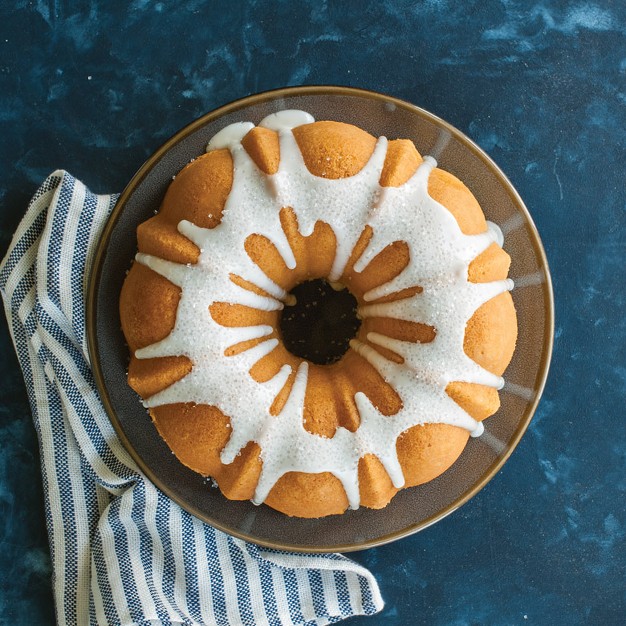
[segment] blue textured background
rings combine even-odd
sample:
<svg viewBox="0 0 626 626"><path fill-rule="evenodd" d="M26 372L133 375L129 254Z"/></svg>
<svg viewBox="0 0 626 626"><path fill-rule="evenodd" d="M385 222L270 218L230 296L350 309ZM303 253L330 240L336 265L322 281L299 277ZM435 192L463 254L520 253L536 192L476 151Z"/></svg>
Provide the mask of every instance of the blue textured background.
<svg viewBox="0 0 626 626"><path fill-rule="evenodd" d="M354 555L377 574L387 605L382 615L349 620L349 624L417 625L626 624L626 298L626 9L623 1L483 1L251 2L57 1L3 2L0 7L0 257L4 252L32 193L50 171L64 167L98 192L120 191L146 157L177 129L216 106L260 90L297 84L341 84L375 89L410 101L446 119L480 144L503 168L526 201L544 241L553 272L557 319L554 360L543 400L525 438L502 471L466 506L435 526L402 542ZM54 622L37 445L21 376L4 321L0 327L0 574L0 624L47 626Z"/></svg>

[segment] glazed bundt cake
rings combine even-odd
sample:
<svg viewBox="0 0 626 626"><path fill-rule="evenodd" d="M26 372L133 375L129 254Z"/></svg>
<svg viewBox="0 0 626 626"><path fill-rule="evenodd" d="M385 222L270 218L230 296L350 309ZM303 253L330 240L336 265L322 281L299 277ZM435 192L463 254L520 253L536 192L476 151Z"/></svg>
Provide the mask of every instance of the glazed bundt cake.
<svg viewBox="0 0 626 626"><path fill-rule="evenodd" d="M347 508L386 506L399 489L428 482L447 470L461 454L470 436L480 435L483 420L498 410L502 375L516 347L517 323L507 275L510 261L469 188L429 157L422 157L410 140L377 139L358 127L335 121L317 121L302 111L281 111L258 124L238 123L224 128L210 141L206 153L192 161L172 180L159 212L138 227L138 253L125 281L120 300L122 328L131 352L128 382L141 397L162 437L183 465L216 481L226 498L264 503L291 516L314 517L343 513ZM318 306L336 292L353 300L339 313ZM328 353L311 348L313 337L334 347ZM304 315L305 322L294 339L291 323ZM349 336L337 338L337 327Z"/></svg>

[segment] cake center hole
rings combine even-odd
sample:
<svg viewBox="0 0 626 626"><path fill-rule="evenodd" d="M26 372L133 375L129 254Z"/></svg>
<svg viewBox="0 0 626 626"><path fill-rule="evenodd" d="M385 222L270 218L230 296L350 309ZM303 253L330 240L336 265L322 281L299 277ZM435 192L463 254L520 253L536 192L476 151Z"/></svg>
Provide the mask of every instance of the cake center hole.
<svg viewBox="0 0 626 626"><path fill-rule="evenodd" d="M296 304L283 309L280 320L280 327L285 347L294 355L320 365L331 364L341 359L348 349L350 340L354 338L361 324L356 314L357 300L346 288L336 292L323 278L300 283L289 293L296 297Z"/></svg>

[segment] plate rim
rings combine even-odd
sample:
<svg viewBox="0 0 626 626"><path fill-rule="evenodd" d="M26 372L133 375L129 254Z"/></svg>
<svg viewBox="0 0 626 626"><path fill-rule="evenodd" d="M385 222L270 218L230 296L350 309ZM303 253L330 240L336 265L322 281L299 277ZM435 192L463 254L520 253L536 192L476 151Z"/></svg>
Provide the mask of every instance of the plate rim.
<svg viewBox="0 0 626 626"><path fill-rule="evenodd" d="M420 107L404 100L375 91L351 87L328 85L309 85L274 89L250 95L227 103L199 117L180 129L165 141L139 168L121 193L103 228L88 270L86 301L86 329L88 354L96 388L111 424L124 447L147 478L161 491L185 510L204 522L230 535L263 547L305 553L349 552L377 547L403 538L421 531L448 516L474 497L499 471L519 444L531 421L544 391L550 368L554 338L554 294L547 256L537 228L528 209L517 191L506 175L487 153L461 131L443 119ZM186 502L157 478L128 439L113 407L101 367L98 343L96 302L108 245L117 223L130 197L147 175L159 162L168 150L205 125L228 113L233 113L254 104L259 104L282 97L340 95L372 99L391 104L417 114L449 132L485 164L498 180L512 202L523 214L536 257L541 261L545 279L545 324L541 358L535 385L535 397L525 410L505 452L491 464L469 490L440 511L417 523L397 531L358 543L311 546L300 546L278 540L269 541L227 526L207 517L205 513Z"/></svg>

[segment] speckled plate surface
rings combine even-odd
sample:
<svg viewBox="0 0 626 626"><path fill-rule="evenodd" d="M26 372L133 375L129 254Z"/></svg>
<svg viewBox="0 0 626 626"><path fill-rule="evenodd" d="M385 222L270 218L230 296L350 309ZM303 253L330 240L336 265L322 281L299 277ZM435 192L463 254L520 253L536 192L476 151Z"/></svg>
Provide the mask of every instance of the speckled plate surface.
<svg viewBox="0 0 626 626"><path fill-rule="evenodd" d="M517 445L533 415L545 383L551 355L554 323L552 290L546 257L538 234L526 207L508 180L485 153L460 132L433 115L410 104L372 92L336 87L302 87L284 89L252 96L217 109L182 129L147 161L124 190L102 235L90 278L87 311L89 349L96 381L105 407L118 434L144 473L163 491L190 512L225 532L265 546L308 552L350 551L387 543L420 530L445 517L473 496L495 475ZM506 372L500 410L485 422L485 434L470 441L461 457L450 470L428 484L401 491L384 510L362 509L316 520L289 518L264 505L229 501L207 481L179 463L159 436L138 397L125 383L129 355L120 327L118 301L122 283L136 251L136 227L156 211L173 176L193 158L203 153L210 138L226 125L238 121L258 122L269 114L284 109L303 109L318 119L333 119L358 125L376 136L412 139L422 155L433 155L440 166L458 176L476 195L488 219L498 224L505 235L504 247L512 259L510 274L516 285L512 293L518 315L519 331L517 350Z"/></svg>

